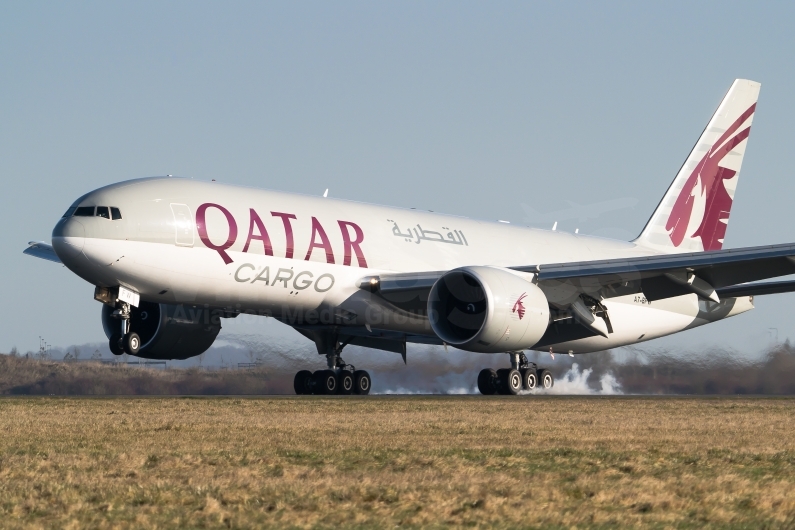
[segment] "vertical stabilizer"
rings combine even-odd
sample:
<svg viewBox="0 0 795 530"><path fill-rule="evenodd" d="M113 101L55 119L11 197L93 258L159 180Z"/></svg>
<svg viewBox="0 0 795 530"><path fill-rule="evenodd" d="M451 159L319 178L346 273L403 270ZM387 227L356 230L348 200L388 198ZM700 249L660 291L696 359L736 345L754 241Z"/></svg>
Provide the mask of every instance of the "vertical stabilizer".
<svg viewBox="0 0 795 530"><path fill-rule="evenodd" d="M724 238L761 85L754 81L738 79L734 82L639 237L634 243L664 252L675 253L722 249Z"/></svg>

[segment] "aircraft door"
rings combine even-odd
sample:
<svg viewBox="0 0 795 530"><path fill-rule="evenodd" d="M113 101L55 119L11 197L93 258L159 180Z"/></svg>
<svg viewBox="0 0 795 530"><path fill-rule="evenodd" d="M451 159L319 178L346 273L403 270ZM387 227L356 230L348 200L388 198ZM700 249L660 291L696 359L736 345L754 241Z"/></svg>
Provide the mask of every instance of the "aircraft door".
<svg viewBox="0 0 795 530"><path fill-rule="evenodd" d="M170 203L170 206L174 217L175 235L175 243L177 246L192 247L194 243L194 235L192 214L190 208L185 204Z"/></svg>

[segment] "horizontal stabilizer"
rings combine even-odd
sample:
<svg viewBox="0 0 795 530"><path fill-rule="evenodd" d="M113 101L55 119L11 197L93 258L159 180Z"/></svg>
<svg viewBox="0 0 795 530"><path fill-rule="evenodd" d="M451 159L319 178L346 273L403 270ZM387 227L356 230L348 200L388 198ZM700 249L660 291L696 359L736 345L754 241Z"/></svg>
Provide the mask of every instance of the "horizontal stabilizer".
<svg viewBox="0 0 795 530"><path fill-rule="evenodd" d="M748 296L758 296L772 294L786 293L795 291L795 281L783 281L779 282L761 282L744 284L723 288L717 290L718 295L723 298L728 298Z"/></svg>
<svg viewBox="0 0 795 530"><path fill-rule="evenodd" d="M39 258L58 263L62 263L51 245L44 242L39 242L31 241L29 243L29 247L24 250L23 253L29 255Z"/></svg>

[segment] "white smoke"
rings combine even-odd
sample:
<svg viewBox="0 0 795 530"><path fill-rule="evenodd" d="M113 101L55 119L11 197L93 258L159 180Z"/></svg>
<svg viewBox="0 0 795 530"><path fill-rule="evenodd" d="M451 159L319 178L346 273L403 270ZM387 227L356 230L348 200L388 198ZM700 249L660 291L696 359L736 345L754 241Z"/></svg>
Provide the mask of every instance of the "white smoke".
<svg viewBox="0 0 795 530"><path fill-rule="evenodd" d="M599 388L594 388L587 383L593 372L592 368L581 370L575 362L562 378L556 380L553 387L548 390L522 391L520 395L619 395L623 394L620 384L613 374L609 372L603 374L599 380ZM373 394L398 395L435 394L453 395L479 394L477 387L454 386L448 387L443 384L433 390L427 389L423 390L408 388L402 385L376 392Z"/></svg>
<svg viewBox="0 0 795 530"><path fill-rule="evenodd" d="M588 384L588 380L593 370L590 368L580 371L578 364L574 363L561 379L556 380L552 388L548 390L537 390L533 393L551 395L617 395L622 394L621 386L612 373L608 372L602 375L599 381L600 389L594 389Z"/></svg>

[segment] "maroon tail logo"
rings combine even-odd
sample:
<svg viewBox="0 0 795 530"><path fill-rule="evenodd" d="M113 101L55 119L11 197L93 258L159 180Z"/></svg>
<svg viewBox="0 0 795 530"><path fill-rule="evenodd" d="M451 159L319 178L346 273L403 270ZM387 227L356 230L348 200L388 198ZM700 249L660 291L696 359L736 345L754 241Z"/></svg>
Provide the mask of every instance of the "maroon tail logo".
<svg viewBox="0 0 795 530"><path fill-rule="evenodd" d="M512 310L513 313L518 313L520 321L524 317L526 310L522 301L527 295L526 293L523 293L517 300L514 304Z"/></svg>
<svg viewBox="0 0 795 530"><path fill-rule="evenodd" d="M750 126L735 134L741 125L755 112L755 102L726 131L703 157L687 180L674 205L666 225L672 243L677 247L683 242L691 217L696 195L705 195L705 211L700 225L690 237L700 237L704 250L721 250L733 200L725 189L724 181L734 177L737 172L718 165L728 153L748 137L750 133ZM696 188L700 180L700 190Z"/></svg>

